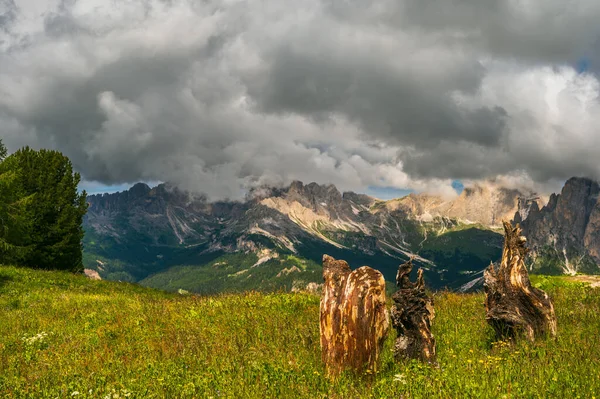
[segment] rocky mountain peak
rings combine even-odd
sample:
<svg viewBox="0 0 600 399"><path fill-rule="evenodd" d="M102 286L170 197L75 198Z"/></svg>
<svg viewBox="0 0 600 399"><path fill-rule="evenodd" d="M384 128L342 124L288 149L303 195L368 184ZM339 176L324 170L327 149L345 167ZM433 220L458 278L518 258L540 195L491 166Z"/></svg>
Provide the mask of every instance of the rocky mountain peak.
<svg viewBox="0 0 600 399"><path fill-rule="evenodd" d="M331 184L325 185L321 185L315 182L312 182L306 185L299 181L293 181L288 189L286 197L290 200L295 200L304 205L313 209L317 209L318 205L339 203L342 199L342 195L336 187L335 185Z"/></svg>
<svg viewBox="0 0 600 399"><path fill-rule="evenodd" d="M539 197L535 196L523 196L518 198L518 208L515 214L514 219L514 223L520 223L524 220L528 218L530 214L537 214L540 209L538 203Z"/></svg>
<svg viewBox="0 0 600 399"><path fill-rule="evenodd" d="M559 195L555 193L552 193L549 199L548 203L545 208L549 211L554 211L558 202Z"/></svg>
<svg viewBox="0 0 600 399"><path fill-rule="evenodd" d="M303 182L296 180L294 180L290 185L288 189L288 193L290 194L292 193L303 194L304 192L304 186Z"/></svg>
<svg viewBox="0 0 600 399"><path fill-rule="evenodd" d="M515 221L520 222L523 228L523 233L527 238L533 265L554 262L566 273L573 274L580 271L597 272L600 261L600 203L599 199L600 189L598 182L588 178L575 177L568 180L559 194L551 195L547 205L541 209L532 207L528 211L526 219L519 216L519 211L515 216Z"/></svg>
<svg viewBox="0 0 600 399"><path fill-rule="evenodd" d="M132 197L137 198L145 196L151 191L151 189L147 184L143 183L136 183L135 185L131 187L128 191L131 196Z"/></svg>
<svg viewBox="0 0 600 399"><path fill-rule="evenodd" d="M597 182L587 178L582 178L576 177L568 180L565 184L561 192L559 200L557 203L557 211L564 214L582 231L589 220L589 217L598 200L598 195L600 192L600 186Z"/></svg>

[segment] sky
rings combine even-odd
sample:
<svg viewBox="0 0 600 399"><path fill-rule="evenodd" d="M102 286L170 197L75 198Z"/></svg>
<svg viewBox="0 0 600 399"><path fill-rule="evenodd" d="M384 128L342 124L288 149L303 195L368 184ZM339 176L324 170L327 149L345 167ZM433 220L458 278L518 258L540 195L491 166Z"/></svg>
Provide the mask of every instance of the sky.
<svg viewBox="0 0 600 399"><path fill-rule="evenodd" d="M57 149L69 157L91 190L118 189L139 181L166 181L214 199L240 199L249 188L265 185L284 185L294 180L335 184L342 190L376 193L417 191L453 195L456 182L498 181L507 186L530 187L542 192L556 191L569 176L600 178L600 23L600 3L596 0L381 0L374 2L354 0L241 1L237 0L0 0L0 136L11 152L23 146Z"/></svg>

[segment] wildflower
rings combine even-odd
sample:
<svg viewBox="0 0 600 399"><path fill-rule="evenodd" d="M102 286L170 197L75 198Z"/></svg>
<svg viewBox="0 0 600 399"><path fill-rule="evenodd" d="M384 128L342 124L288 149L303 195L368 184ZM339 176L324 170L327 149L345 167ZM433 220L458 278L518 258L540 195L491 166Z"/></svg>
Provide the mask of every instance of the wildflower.
<svg viewBox="0 0 600 399"><path fill-rule="evenodd" d="M26 345L31 346L38 342L43 342L48 335L46 332L41 332L37 334L30 337L27 337L25 334L22 338L22 340Z"/></svg>
<svg viewBox="0 0 600 399"><path fill-rule="evenodd" d="M75 396L79 395L80 393L77 391L73 391L71 394L72 397Z"/></svg>
<svg viewBox="0 0 600 399"><path fill-rule="evenodd" d="M403 374L396 374L394 377L394 381L399 382L403 384L406 384L406 376Z"/></svg>

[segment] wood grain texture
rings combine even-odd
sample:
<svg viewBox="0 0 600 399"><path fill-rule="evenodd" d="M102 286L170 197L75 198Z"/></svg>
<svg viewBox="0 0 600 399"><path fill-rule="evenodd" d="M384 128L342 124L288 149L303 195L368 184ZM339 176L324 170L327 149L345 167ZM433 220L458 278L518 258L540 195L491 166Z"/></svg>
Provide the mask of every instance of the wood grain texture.
<svg viewBox="0 0 600 399"><path fill-rule="evenodd" d="M385 282L383 275L378 271L366 266L361 267L353 271L345 261L337 260L327 255L323 255L323 270L324 284L320 306L320 339L322 351L322 358L325 364L329 375L337 375L342 371L347 369L359 372L373 371L377 369L380 355L389 327L388 314L386 307Z"/></svg>
<svg viewBox="0 0 600 399"><path fill-rule="evenodd" d="M485 304L487 321L494 329L498 339L513 338L519 335L524 335L532 341L537 337L544 334L556 336L557 322L552 301L545 292L532 286L530 282L524 260L527 253L526 240L521 234L521 227L517 224L514 228L510 222L504 222L505 240L501 262L497 270L493 264L484 272L484 285L486 296Z"/></svg>

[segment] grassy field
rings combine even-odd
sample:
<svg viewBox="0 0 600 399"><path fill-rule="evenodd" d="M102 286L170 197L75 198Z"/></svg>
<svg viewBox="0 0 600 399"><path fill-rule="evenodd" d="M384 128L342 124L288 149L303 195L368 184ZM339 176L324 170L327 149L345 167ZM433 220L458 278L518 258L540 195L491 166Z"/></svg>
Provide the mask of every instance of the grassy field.
<svg viewBox="0 0 600 399"><path fill-rule="evenodd" d="M170 294L124 283L91 281L81 276L0 266L0 398L211 398L281 397L286 398L488 398L600 398L600 290L559 278L538 278L537 282L552 295L557 310L559 333L557 340L543 340L535 344L521 343L514 346L494 341L484 319L483 294L435 294L436 317L433 328L437 341L439 368L412 362L393 363L390 349L393 335L388 339L380 373L360 378L347 374L334 381L325 378L320 358L318 320L319 297L306 294L249 294L199 297Z"/></svg>

